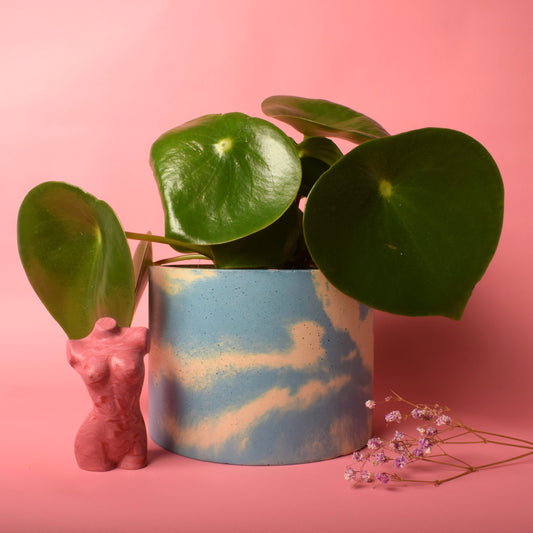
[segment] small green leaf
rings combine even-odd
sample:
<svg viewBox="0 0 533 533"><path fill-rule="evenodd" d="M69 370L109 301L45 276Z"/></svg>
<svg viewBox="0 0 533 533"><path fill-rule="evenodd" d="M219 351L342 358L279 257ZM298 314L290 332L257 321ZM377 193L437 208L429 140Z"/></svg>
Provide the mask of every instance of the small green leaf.
<svg viewBox="0 0 533 533"><path fill-rule="evenodd" d="M329 280L341 290L363 303L377 309L404 315L442 315L459 320L475 285L482 277L497 247L503 220L503 185L499 171L491 156L477 141L462 133L447 129L427 128L367 142L357 147L322 175L308 197L304 219L305 237L313 259Z"/></svg>
<svg viewBox="0 0 533 533"><path fill-rule="evenodd" d="M283 214L295 199L301 182L301 167L293 142L279 129L265 120L250 117L240 113L231 113L223 115L208 115L187 123L161 136L154 144L151 151L151 163L160 191L165 212L166 236L187 243L202 245L219 244L236 240L268 227Z"/></svg>
<svg viewBox="0 0 533 533"><path fill-rule="evenodd" d="M322 137L309 137L297 146L297 151L301 161L302 169L302 181L298 196L306 197L309 192L321 175L333 164L340 159L343 155L339 148L329 139Z"/></svg>
<svg viewBox="0 0 533 533"><path fill-rule="evenodd" d="M327 138L323 137L308 137L301 142L301 143L297 145L297 151L300 158L313 158L321 161L330 166L342 158L343 154L334 142Z"/></svg>
<svg viewBox="0 0 533 533"><path fill-rule="evenodd" d="M273 268L281 266L285 263L294 255L298 242L299 234L298 207L294 203L281 217L268 227L253 234L238 240L222 244L210 246L216 268Z"/></svg>
<svg viewBox="0 0 533 533"><path fill-rule="evenodd" d="M262 104L263 114L275 118L292 126L306 136L312 136L335 137L347 140L358 144L368 140L383 137L388 135L384 128L372 119L347 107L326 100L305 98L292 96L279 95L267 98Z"/></svg>
<svg viewBox="0 0 533 533"><path fill-rule="evenodd" d="M116 216L108 205L78 188L63 182L45 182L32 189L22 202L18 216L18 248L22 263L31 284L46 307L71 339L83 338L90 333L97 319L105 316L114 317L119 326L130 326L134 308L134 278L132 260L126 237Z"/></svg>

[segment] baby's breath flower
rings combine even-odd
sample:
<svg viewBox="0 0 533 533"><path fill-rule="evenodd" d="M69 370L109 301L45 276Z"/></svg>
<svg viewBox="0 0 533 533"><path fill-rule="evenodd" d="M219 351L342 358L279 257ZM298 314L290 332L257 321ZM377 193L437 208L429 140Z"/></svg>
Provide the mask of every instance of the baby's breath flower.
<svg viewBox="0 0 533 533"><path fill-rule="evenodd" d="M361 470L360 475L361 480L368 483L372 481L373 476L372 473L366 470Z"/></svg>
<svg viewBox="0 0 533 533"><path fill-rule="evenodd" d="M423 449L419 448L415 448L412 452L413 456L419 458L424 456L425 455L425 451Z"/></svg>
<svg viewBox="0 0 533 533"><path fill-rule="evenodd" d="M415 419L427 420L431 420L433 419L435 415L434 411L426 406L422 406L424 407L415 407L411 412L411 416Z"/></svg>
<svg viewBox="0 0 533 533"><path fill-rule="evenodd" d="M381 464L385 463L388 459L384 452L381 450L375 454L373 462L374 465Z"/></svg>
<svg viewBox="0 0 533 533"><path fill-rule="evenodd" d="M407 461L405 457L403 456L397 456L393 461L393 467L396 468L400 469L404 468L407 464Z"/></svg>
<svg viewBox="0 0 533 533"><path fill-rule="evenodd" d="M347 467L344 473L344 479L347 481L355 481L356 479L356 470L355 470L351 467Z"/></svg>
<svg viewBox="0 0 533 533"><path fill-rule="evenodd" d="M431 441L427 438L423 438L422 440L421 438L418 442L419 447L424 450L430 450L432 446L432 445Z"/></svg>
<svg viewBox="0 0 533 533"><path fill-rule="evenodd" d="M403 432L396 430L393 439L392 437L392 442L396 442L403 441L406 437L406 436Z"/></svg>
<svg viewBox="0 0 533 533"><path fill-rule="evenodd" d="M438 431L435 427L430 426L426 428L425 429L425 435L428 437L434 437L437 435Z"/></svg>
<svg viewBox="0 0 533 533"><path fill-rule="evenodd" d="M367 443L367 447L370 449L375 450L379 449L382 446L383 442L381 438L377 437L372 437L374 438L369 439Z"/></svg>
<svg viewBox="0 0 533 533"><path fill-rule="evenodd" d="M448 425L452 424L452 420L448 415L442 414L436 418L435 422L437 426Z"/></svg>
<svg viewBox="0 0 533 533"><path fill-rule="evenodd" d="M375 401L371 400L367 400L365 403L365 406L369 409L373 410L376 406L376 405Z"/></svg>
<svg viewBox="0 0 533 533"><path fill-rule="evenodd" d="M401 453L404 451L404 445L400 442L392 440L389 445L390 447L394 452Z"/></svg>
<svg viewBox="0 0 533 533"><path fill-rule="evenodd" d="M364 458L364 457L363 453L359 450L353 453L352 457L355 462L361 462Z"/></svg>
<svg viewBox="0 0 533 533"><path fill-rule="evenodd" d="M379 482L383 484L387 484L390 480L390 475L385 472L377 472L375 475L375 477Z"/></svg>
<svg viewBox="0 0 533 533"><path fill-rule="evenodd" d="M400 423L402 419L402 416L400 411L398 410L394 410L385 415L385 421L390 423L391 422L395 422Z"/></svg>

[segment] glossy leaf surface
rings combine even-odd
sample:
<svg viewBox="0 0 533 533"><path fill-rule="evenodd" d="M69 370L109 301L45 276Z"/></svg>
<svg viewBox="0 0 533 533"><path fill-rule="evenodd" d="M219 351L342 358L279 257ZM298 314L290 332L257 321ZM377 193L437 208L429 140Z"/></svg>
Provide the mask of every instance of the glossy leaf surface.
<svg viewBox="0 0 533 533"><path fill-rule="evenodd" d="M264 114L291 125L306 136L317 136L341 138L358 144L373 139L383 137L388 135L384 128L371 118L342 105L320 99L311 99L293 96L280 95L267 98L262 104L262 109Z"/></svg>
<svg viewBox="0 0 533 533"><path fill-rule="evenodd" d="M28 193L20 207L18 218L18 245L20 257L29 280L42 302L71 339L81 338L90 334L96 319L107 316L115 318L119 326L130 326L134 308L134 276L131 255L125 235L115 214L106 203L74 186L61 182L46 182L37 186Z"/></svg>
<svg viewBox="0 0 533 533"><path fill-rule="evenodd" d="M293 143L283 132L269 122L239 113L231 113L223 115L208 115L187 123L163 135L154 143L151 153L151 163L160 191L165 212L166 236L187 243L202 245L218 244L242 238L267 227L280 217L292 203L299 189L301 178L300 162Z"/></svg>
<svg viewBox="0 0 533 533"><path fill-rule="evenodd" d="M452 130L428 128L368 142L357 147L322 175L308 197L304 222L305 237L313 259L329 280L341 290L363 303L377 309L405 315L441 315L456 319L460 318L473 288L485 271L495 251L500 235L503 216L503 184L497 167L490 155L477 141L462 133Z"/></svg>

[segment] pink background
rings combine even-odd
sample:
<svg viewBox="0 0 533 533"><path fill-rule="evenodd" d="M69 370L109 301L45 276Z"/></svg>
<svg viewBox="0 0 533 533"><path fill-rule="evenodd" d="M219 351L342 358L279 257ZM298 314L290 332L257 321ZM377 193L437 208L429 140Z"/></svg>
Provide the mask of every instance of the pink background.
<svg viewBox="0 0 533 533"><path fill-rule="evenodd" d="M393 133L430 125L459 129L481 141L498 161L506 187L506 215L500 247L484 279L478 285L460 323L440 318L412 319L376 313L375 396L382 397L390 387L416 401L443 402L472 424L533 439L533 346L531 329L532 269L533 132L532 121L533 51L531 33L533 5L529 0L403 0L344 1L238 0L192 2L151 0L73 2L52 0L3 3L0 9L0 128L2 196L2 353L0 361L0 530L7 531L343 531L369 526L375 531L418 531L423 525L434 531L527 531L532 522L533 459L474 475L443 486L399 486L391 490L353 490L342 478L348 458L291 467L235 467L197 462L166 453L150 442L150 466L142 471L99 474L78 471L73 458L72 440L91 403L80 379L66 363L64 335L35 296L20 265L16 245L16 213L24 196L34 185L49 179L70 181L112 204L127 230L163 232L159 199L147 161L150 145L161 132L204 113L238 111L261 116L260 101L273 93L332 99L372 116ZM146 301L134 324L147 324Z"/></svg>

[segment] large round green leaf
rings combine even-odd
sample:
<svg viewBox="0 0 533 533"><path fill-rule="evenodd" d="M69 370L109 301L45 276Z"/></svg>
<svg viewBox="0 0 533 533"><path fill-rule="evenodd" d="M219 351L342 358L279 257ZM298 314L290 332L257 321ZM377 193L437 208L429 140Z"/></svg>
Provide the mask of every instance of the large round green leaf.
<svg viewBox="0 0 533 533"><path fill-rule="evenodd" d="M106 316L115 318L119 326L130 326L134 307L134 279L132 259L126 237L116 216L108 205L76 187L62 182L45 182L32 189L24 199L18 214L18 245L20 257L30 283L48 310L71 339L81 338L90 334L96 319Z"/></svg>
<svg viewBox="0 0 533 533"><path fill-rule="evenodd" d="M329 280L341 290L371 307L404 315L441 315L459 320L474 286L483 275L495 251L500 235L503 217L503 186L497 166L487 151L471 137L453 130L428 128L368 142L357 147L323 174L309 195L304 220L305 237L313 259Z"/></svg>
<svg viewBox="0 0 533 533"><path fill-rule="evenodd" d="M301 179L300 163L293 142L279 129L265 120L250 117L241 113L231 113L223 115L208 115L187 123L161 136L154 144L151 151L151 163L161 194L165 215L167 236L186 243L205 244L217 244L235 240L256 232L270 225L281 216L292 203L298 191Z"/></svg>
<svg viewBox="0 0 533 533"><path fill-rule="evenodd" d="M282 95L268 97L262 104L262 110L265 115L272 117L291 125L306 136L320 136L341 138L356 143L361 143L371 139L383 137L388 135L384 128L371 118L342 105L325 100Z"/></svg>

